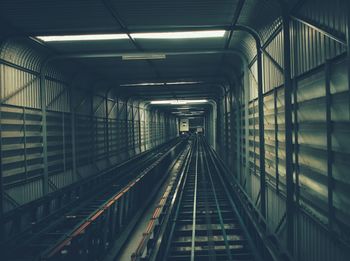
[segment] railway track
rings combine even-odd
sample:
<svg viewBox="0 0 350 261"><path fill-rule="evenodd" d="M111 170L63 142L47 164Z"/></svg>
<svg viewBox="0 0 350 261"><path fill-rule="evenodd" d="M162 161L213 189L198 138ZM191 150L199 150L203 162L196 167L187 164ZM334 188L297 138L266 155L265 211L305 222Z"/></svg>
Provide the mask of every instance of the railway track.
<svg viewBox="0 0 350 261"><path fill-rule="evenodd" d="M210 152L210 148L204 141L204 137L198 136L193 143L192 151L184 177L181 184L177 184L177 193L173 193L175 198L171 199L174 204L172 209L168 208L171 213L163 213L163 216L170 215L167 219L158 223L163 223L162 227L154 230L158 232L154 234L158 237L145 243L145 239L141 242L137 252L133 256L133 260L170 260L174 261L189 260L198 260L202 261L209 260L260 260L252 243L241 221L240 221L232 199L227 187L217 168Z"/></svg>
<svg viewBox="0 0 350 261"><path fill-rule="evenodd" d="M145 156L136 164L132 164L123 171L107 179L103 186L99 185L97 189L91 191L91 195L77 203L70 209L63 213L53 217L35 228L35 229L22 234L20 239L7 242L2 245L2 258L7 261L52 260L101 260L104 254L112 243L116 234L121 232L138 207L139 199L142 199L141 189L141 185L148 186L152 183L157 184L157 178L155 174L149 180L149 172L161 165L165 157L174 157L170 155L180 146L181 142L168 146L164 146L156 151L152 152Z"/></svg>

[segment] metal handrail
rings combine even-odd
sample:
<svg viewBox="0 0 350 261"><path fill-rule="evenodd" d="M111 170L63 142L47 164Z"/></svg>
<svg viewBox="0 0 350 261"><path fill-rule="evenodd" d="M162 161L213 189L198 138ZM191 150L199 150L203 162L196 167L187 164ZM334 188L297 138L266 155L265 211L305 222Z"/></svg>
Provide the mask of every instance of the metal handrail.
<svg viewBox="0 0 350 261"><path fill-rule="evenodd" d="M112 205L125 194L133 188L137 184L154 168L167 156L181 143L178 143L170 150L164 154L159 158L152 164L138 175L135 179L122 188L118 193L113 196L108 200L99 208L86 218L82 221L71 231L67 234L57 243L55 245L44 252L41 257L41 260L45 260L51 258L61 250L65 246L72 240L79 235L88 227L100 216Z"/></svg>
<svg viewBox="0 0 350 261"><path fill-rule="evenodd" d="M162 224L165 218L162 214L166 203L169 199L171 192L176 184L172 184L171 187L168 187L162 197L159 203L156 207L152 216L152 217L147 225L145 232L143 234L139 244L135 251L131 256L131 260L134 261L140 260L144 253L149 243L151 236L155 234L155 229L157 224ZM186 153L186 159L182 167L181 174L178 180L179 180L178 185L181 183L183 177L190 158L192 152L190 148ZM175 191L174 197L176 197L178 186L176 186ZM171 210L166 213L170 215Z"/></svg>

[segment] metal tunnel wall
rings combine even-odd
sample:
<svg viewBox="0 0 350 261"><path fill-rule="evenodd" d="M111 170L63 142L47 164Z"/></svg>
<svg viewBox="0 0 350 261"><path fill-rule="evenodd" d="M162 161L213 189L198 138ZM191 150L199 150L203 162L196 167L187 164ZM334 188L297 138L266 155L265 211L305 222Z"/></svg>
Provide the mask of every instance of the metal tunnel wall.
<svg viewBox="0 0 350 261"><path fill-rule="evenodd" d="M263 95L265 162L265 182L261 182L260 176L259 147L262 143L259 139L259 118L256 56L248 64L240 78L232 88L221 100L220 105L223 110L220 125L222 148L220 152L235 177L249 195L257 208L261 208L261 201L265 200L267 230L291 252L296 260L348 260L350 241L350 202L349 198L350 180L349 172L350 166L350 130L349 55L347 51L349 47L349 23L346 10L341 9L341 1L307 1L298 10L294 10L288 18L289 27L292 105L290 113L293 125L289 128L285 126L286 109L284 105L285 97L285 64L286 54L284 48L285 39L282 20L278 20L278 25L271 28L269 36L263 39L262 57ZM293 185L289 188L286 179L286 150L285 135L289 131L292 136L292 169ZM289 204L287 200L288 190L293 192L293 203ZM261 186L265 187L265 198L261 197ZM286 215L288 209L292 212L292 218ZM292 232L288 231L289 224L292 228Z"/></svg>
<svg viewBox="0 0 350 261"><path fill-rule="evenodd" d="M28 40L18 41L11 40L1 45L0 54L0 78L1 100L0 122L1 170L1 211L5 213L62 188L96 174L151 148L161 144L177 136L177 122L174 117L148 107L142 102L121 97L116 90L103 88L102 84L97 83L91 89L87 76L66 75L54 67L50 67L45 78L46 84L46 97L42 97L42 92L40 82L40 67L44 60L49 55L43 48L39 47Z"/></svg>

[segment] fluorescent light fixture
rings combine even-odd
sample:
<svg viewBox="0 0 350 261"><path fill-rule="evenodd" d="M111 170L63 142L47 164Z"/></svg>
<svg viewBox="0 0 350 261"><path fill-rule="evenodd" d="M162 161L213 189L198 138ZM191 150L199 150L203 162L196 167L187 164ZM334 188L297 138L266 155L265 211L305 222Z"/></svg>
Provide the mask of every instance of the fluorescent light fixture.
<svg viewBox="0 0 350 261"><path fill-rule="evenodd" d="M152 101L149 103L154 104L163 104L178 105L194 103L205 103L209 101L204 99L200 99L198 100L164 100Z"/></svg>
<svg viewBox="0 0 350 261"><path fill-rule="evenodd" d="M172 32L155 32L135 33L131 33L130 36L135 39L186 39L209 38L223 38L226 32L225 30L207 30L205 31L194 31ZM67 35L45 36L36 36L36 38L46 42L74 41L87 41L108 40L112 40L129 39L128 35L123 33L117 34L96 34L74 35Z"/></svg>
<svg viewBox="0 0 350 261"><path fill-rule="evenodd" d="M92 34L88 35L71 35L51 36L36 36L36 38L45 42L52 42L71 41L90 41L109 40L113 40L128 39L128 36L125 34Z"/></svg>
<svg viewBox="0 0 350 261"><path fill-rule="evenodd" d="M153 82L135 83L122 84L119 86L126 87L149 86L156 86L173 85L183 85L190 84L188 85L202 83L201 81L180 81L178 82Z"/></svg>
<svg viewBox="0 0 350 261"><path fill-rule="evenodd" d="M120 84L121 87L132 87L136 86L134 87L141 86L161 86L165 84L163 83L147 82L143 83L136 83L124 84Z"/></svg>
<svg viewBox="0 0 350 261"><path fill-rule="evenodd" d="M194 84L203 83L200 81L180 81L178 82L167 82L164 84L171 85L181 85L190 84Z"/></svg>
<svg viewBox="0 0 350 261"><path fill-rule="evenodd" d="M159 59L166 59L166 55L164 54L146 54L144 55L128 55L122 56L122 60L142 60Z"/></svg>
<svg viewBox="0 0 350 261"><path fill-rule="evenodd" d="M144 33L133 33L132 32L131 37L137 39L186 39L207 38L219 38L224 36L226 32L225 30L208 30L206 31L194 31L172 32L166 32Z"/></svg>

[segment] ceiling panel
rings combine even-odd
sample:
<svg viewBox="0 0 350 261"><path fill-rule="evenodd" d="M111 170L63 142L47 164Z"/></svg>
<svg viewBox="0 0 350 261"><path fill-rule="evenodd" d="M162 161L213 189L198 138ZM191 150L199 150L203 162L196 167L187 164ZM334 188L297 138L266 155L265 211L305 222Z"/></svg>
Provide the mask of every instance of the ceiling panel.
<svg viewBox="0 0 350 261"><path fill-rule="evenodd" d="M191 0L150 0L146 1L142 0L112 0L113 5L122 19L129 28L140 26L176 26L205 25L216 25L229 24L232 19L234 7L236 6L237 2L236 0Z"/></svg>
<svg viewBox="0 0 350 261"><path fill-rule="evenodd" d="M0 16L2 17L15 27L35 35L39 34L69 32L76 32L74 31L84 32L111 31L120 29L116 22L104 6L101 1L95 0L10 0L0 0Z"/></svg>

